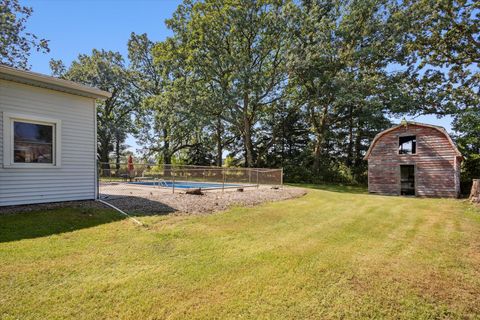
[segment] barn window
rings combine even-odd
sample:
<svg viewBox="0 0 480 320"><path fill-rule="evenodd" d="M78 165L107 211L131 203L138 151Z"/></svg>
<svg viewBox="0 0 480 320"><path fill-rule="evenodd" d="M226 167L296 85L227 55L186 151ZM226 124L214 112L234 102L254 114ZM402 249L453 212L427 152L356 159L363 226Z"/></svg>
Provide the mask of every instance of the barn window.
<svg viewBox="0 0 480 320"><path fill-rule="evenodd" d="M416 152L416 136L402 136L404 137L399 137L399 154L415 154Z"/></svg>
<svg viewBox="0 0 480 320"><path fill-rule="evenodd" d="M4 167L26 168L41 167L60 167L60 130L61 122L60 120L40 118L32 116L28 116L6 113L4 113Z"/></svg>

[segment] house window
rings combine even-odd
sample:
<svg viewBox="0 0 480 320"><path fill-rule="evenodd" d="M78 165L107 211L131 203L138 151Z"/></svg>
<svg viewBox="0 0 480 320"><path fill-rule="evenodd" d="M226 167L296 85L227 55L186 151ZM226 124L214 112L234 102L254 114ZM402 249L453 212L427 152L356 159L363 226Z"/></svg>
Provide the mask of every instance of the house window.
<svg viewBox="0 0 480 320"><path fill-rule="evenodd" d="M402 136L404 137L399 137L399 154L416 154L416 136Z"/></svg>
<svg viewBox="0 0 480 320"><path fill-rule="evenodd" d="M61 144L60 140L61 124L60 120L42 118L17 114L3 113L4 123L4 168L31 168L40 167L44 168L51 167L59 167L61 158L60 155Z"/></svg>
<svg viewBox="0 0 480 320"><path fill-rule="evenodd" d="M54 156L54 138L55 124L44 124L21 121L13 120L13 129L14 135L13 140L13 163L43 163L54 164L53 154Z"/></svg>

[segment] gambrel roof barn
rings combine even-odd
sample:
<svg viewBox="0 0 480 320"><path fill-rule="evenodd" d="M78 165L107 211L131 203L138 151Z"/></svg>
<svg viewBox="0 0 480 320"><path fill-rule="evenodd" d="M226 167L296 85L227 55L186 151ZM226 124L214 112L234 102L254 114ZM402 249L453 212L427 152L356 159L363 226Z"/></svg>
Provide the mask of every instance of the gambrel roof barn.
<svg viewBox="0 0 480 320"><path fill-rule="evenodd" d="M368 162L368 191L374 193L392 195L410 195L432 197L457 197L460 192L460 168L462 156L449 135L443 127L408 121L402 121L402 123L380 133L374 139L365 157Z"/></svg>

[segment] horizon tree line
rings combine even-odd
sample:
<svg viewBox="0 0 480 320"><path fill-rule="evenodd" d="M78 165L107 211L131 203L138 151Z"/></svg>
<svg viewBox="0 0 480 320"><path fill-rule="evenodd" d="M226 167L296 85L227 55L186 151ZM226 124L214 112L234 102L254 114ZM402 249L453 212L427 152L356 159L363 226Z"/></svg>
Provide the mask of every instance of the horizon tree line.
<svg viewBox="0 0 480 320"><path fill-rule="evenodd" d="M125 153L127 136L132 135L142 147L140 158L164 164L233 165L249 167L285 167L285 181L365 183L367 163L362 159L375 134L391 126L392 117L427 115L452 116L456 142L466 158L461 172L465 181L480 177L480 6L477 1L381 0L255 0L211 0L197 1L185 0L165 23L174 35L162 41L154 42L145 34L131 33L127 46L128 58L117 52L95 49L89 54L82 54L67 68L61 60L51 60L52 75L97 87L112 93L112 97L98 105L98 161L120 163ZM20 45L6 47L12 54L2 52L2 63L27 68L26 58L18 59ZM17 2L2 0L2 16L16 11L29 15L32 9L19 6ZM11 34L23 33L25 20L12 21ZM47 40L32 44L38 49L48 49Z"/></svg>

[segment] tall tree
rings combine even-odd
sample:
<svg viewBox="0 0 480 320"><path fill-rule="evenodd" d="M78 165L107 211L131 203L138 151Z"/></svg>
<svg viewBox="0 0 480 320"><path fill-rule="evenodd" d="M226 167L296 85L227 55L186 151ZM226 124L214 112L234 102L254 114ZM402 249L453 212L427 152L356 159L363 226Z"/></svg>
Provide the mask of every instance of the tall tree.
<svg viewBox="0 0 480 320"><path fill-rule="evenodd" d="M132 32L127 45L128 47L128 56L130 63L129 68L132 85L137 89L137 93L143 98L159 95L162 91L163 80L163 72L162 65L155 62L155 58L153 55L153 50L155 43L149 39L147 34L136 34Z"/></svg>
<svg viewBox="0 0 480 320"><path fill-rule="evenodd" d="M23 6L19 4L18 0L0 0L0 63L10 66L29 70L28 59L32 50L44 52L49 52L48 40L41 38L30 32L26 32L26 23L33 11L32 7Z"/></svg>
<svg viewBox="0 0 480 320"><path fill-rule="evenodd" d="M290 32L292 36L292 43L290 47L288 64L290 85L295 93L294 99L298 105L304 106L314 139L313 154L313 167L317 174L326 162L324 158L332 157L332 139L339 139L345 130L344 142L338 142L336 147L342 147L334 157L345 156L347 165L351 166L361 158L361 145L366 137L372 137L372 132L367 132L366 128L374 132L383 129L388 123L384 115L392 98L396 96L392 87L394 75L387 72L387 66L395 61L397 46L394 38L387 27L390 11L387 3L380 0L361 1L357 0L346 1L319 0L315 1L303 1L299 6L291 6L289 12Z"/></svg>
<svg viewBox="0 0 480 320"><path fill-rule="evenodd" d="M134 73L134 86L142 93L142 109L138 119L141 128L137 136L147 152L160 154L161 161L165 164L171 164L173 155L179 152L192 147L199 143L197 133L201 131L203 126L202 118L195 108L196 88L185 66L185 60L181 52L177 47L176 39L171 38L161 43L154 44L144 35L132 35L129 45L129 53Z"/></svg>
<svg viewBox="0 0 480 320"><path fill-rule="evenodd" d="M285 34L285 25L282 13L284 0L272 0L250 1L245 0L233 1L209 0L202 2L185 1L177 10L172 18L166 24L173 30L183 47L193 74L208 85L211 93L219 98L210 97L210 101L223 101L223 106L217 102L212 104L211 112L216 115L219 125L217 129L221 130L221 120L226 121L241 136L245 157L245 165L250 167L256 163L256 145L254 128L267 111L270 106L281 97L286 80L284 66Z"/></svg>
<svg viewBox="0 0 480 320"><path fill-rule="evenodd" d="M422 0L416 1L404 0L399 7L393 20L398 32L404 36L402 42L409 58L405 63L410 66L412 75L410 81L411 92L416 92L420 98L427 101L409 112L416 114L452 115L454 119L453 128L457 133L459 145L466 159L464 167L468 178L480 177L480 171L473 169L479 166L480 140L479 130L480 124L480 2L471 0L435 1Z"/></svg>
<svg viewBox="0 0 480 320"><path fill-rule="evenodd" d="M110 154L115 148L114 143L120 138L124 138L126 134L133 131L131 118L138 108L138 101L132 91L130 77L124 63L124 60L120 53L116 52L94 49L90 55L83 54L78 56L77 60L73 61L68 69L64 66L62 62L53 60L50 64L54 75L66 79L98 88L109 92L113 95L104 101L97 102L97 119L98 149L99 159L103 164L103 168L109 168Z"/></svg>
<svg viewBox="0 0 480 320"><path fill-rule="evenodd" d="M457 115L454 120L453 125L454 130L457 131L456 141L462 153L467 158L463 166L463 178L468 181L474 178L480 178L480 112L472 108L459 115Z"/></svg>
<svg viewBox="0 0 480 320"><path fill-rule="evenodd" d="M286 99L276 106L269 116L262 120L259 127L257 129L257 133L259 142L258 147L258 165L268 167L287 167L289 171L296 167L302 166L305 162L305 152L309 150L310 136L309 126L306 120L305 108L298 108L290 101Z"/></svg>

